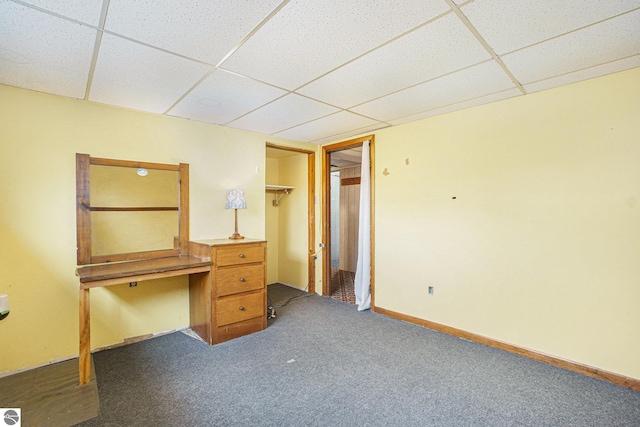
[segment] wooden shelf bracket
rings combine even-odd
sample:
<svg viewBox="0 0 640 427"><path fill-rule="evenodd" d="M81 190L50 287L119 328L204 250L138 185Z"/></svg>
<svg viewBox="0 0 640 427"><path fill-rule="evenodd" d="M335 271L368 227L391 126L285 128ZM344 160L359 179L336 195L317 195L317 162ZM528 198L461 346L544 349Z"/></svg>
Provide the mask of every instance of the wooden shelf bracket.
<svg viewBox="0 0 640 427"><path fill-rule="evenodd" d="M276 207L279 206L280 199L286 194L288 194L296 187L286 186L270 185L266 185L266 191L270 192L274 192L274 200L272 201L272 205ZM280 192L282 193L278 196L279 191Z"/></svg>

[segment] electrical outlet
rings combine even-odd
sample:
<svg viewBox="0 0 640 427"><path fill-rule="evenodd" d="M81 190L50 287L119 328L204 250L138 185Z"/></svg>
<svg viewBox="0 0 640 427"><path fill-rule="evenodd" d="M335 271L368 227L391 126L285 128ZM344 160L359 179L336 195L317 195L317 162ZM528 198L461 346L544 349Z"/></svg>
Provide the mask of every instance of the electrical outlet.
<svg viewBox="0 0 640 427"><path fill-rule="evenodd" d="M131 288L135 287L137 286L137 282L130 282L129 285Z"/></svg>
<svg viewBox="0 0 640 427"><path fill-rule="evenodd" d="M428 294L430 295L434 295L434 288L433 286L429 286L428 289Z"/></svg>

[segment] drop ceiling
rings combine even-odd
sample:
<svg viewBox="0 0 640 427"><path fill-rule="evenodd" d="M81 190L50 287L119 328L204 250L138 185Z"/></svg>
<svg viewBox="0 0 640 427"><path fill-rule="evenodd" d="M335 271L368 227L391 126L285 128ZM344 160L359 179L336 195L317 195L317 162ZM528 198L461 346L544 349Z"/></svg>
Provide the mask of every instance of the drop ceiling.
<svg viewBox="0 0 640 427"><path fill-rule="evenodd" d="M356 147L358 148L349 149L338 151L334 151L330 153L331 172L346 168L360 166L362 162L362 147Z"/></svg>
<svg viewBox="0 0 640 427"><path fill-rule="evenodd" d="M0 83L41 92L220 125L305 142L324 143L452 111L527 94L640 66L640 0L468 0L334 0L330 1L308 0L212 1L190 0L0 0Z"/></svg>

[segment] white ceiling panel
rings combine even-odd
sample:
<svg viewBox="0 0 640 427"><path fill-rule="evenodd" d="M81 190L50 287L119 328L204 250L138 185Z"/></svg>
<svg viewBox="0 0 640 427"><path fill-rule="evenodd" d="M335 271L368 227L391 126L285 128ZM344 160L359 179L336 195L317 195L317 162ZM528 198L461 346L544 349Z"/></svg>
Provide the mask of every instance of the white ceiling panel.
<svg viewBox="0 0 640 427"><path fill-rule="evenodd" d="M526 84L631 56L640 53L640 9L592 26L578 32L574 32L515 52L502 57L503 61L512 72L520 83Z"/></svg>
<svg viewBox="0 0 640 427"><path fill-rule="evenodd" d="M470 108L511 98L523 95L520 90L514 88L492 94L491 95L483 96L438 108L417 114L403 117L395 120L390 120L389 123L393 125L398 125L424 119L430 117Z"/></svg>
<svg viewBox="0 0 640 427"><path fill-rule="evenodd" d="M244 1L228 0L204 1L198 0L181 0L177 7L177 2L170 0L111 0L105 29L155 46L215 65L246 36L279 4L280 0Z"/></svg>
<svg viewBox="0 0 640 427"><path fill-rule="evenodd" d="M361 128L353 129L347 132L342 133L311 141L309 142L316 144L324 144L346 139L352 137L359 135L365 135L370 133L390 126L387 124L378 124Z"/></svg>
<svg viewBox="0 0 640 427"><path fill-rule="evenodd" d="M478 63L490 59L490 54L480 45L472 34L454 14L449 14L379 49L352 62L298 90L301 93L343 108L348 108L393 92Z"/></svg>
<svg viewBox="0 0 640 427"><path fill-rule="evenodd" d="M258 110L230 123L229 126L246 130L268 134L273 134L333 113L339 111L338 109L316 101L294 94L290 94L273 102Z"/></svg>
<svg viewBox="0 0 640 427"><path fill-rule="evenodd" d="M83 98L89 73L93 48L95 43L96 31L88 27L52 16L8 1L0 1L0 83L75 98Z"/></svg>
<svg viewBox="0 0 640 427"><path fill-rule="evenodd" d="M574 83L584 80L625 70L636 67L640 67L640 54L634 56L581 70L556 77L540 81L535 83L524 85L525 90L529 93L536 92Z"/></svg>
<svg viewBox="0 0 640 427"><path fill-rule="evenodd" d="M477 0L461 7L461 10L492 48L499 55L545 40L640 7L640 0L593 0L569 1L547 0Z"/></svg>
<svg viewBox="0 0 640 427"><path fill-rule="evenodd" d="M508 89L514 87L513 83L494 61L489 61L399 92L362 105L352 109L354 111L377 120L388 121L446 106Z"/></svg>
<svg viewBox="0 0 640 427"><path fill-rule="evenodd" d="M102 42L89 98L92 101L152 112L161 113L165 111L199 80L203 77L210 67L114 36L106 34L102 38Z"/></svg>
<svg viewBox="0 0 640 427"><path fill-rule="evenodd" d="M29 4L63 16L83 22L94 26L98 25L102 7L103 0L84 0L80 1L76 0L23 0L23 3Z"/></svg>
<svg viewBox="0 0 640 427"><path fill-rule="evenodd" d="M221 66L226 69L248 75L257 79L288 89L294 89L381 44L450 9L443 0L399 0L382 2L373 0L336 0L329 2L321 2L310 0L292 0L245 44Z"/></svg>
<svg viewBox="0 0 640 427"><path fill-rule="evenodd" d="M385 127L551 88L640 66L640 0L391 0L383 2L376 0L264 0L260 1L238 0L0 0L0 84L84 99L102 103L318 143L348 138ZM104 14L104 29L100 29L100 15Z"/></svg>
<svg viewBox="0 0 640 427"><path fill-rule="evenodd" d="M277 98L286 95L286 91L240 76L221 70L217 70L208 77L173 108L168 114L172 115L215 124L225 124Z"/></svg>
<svg viewBox="0 0 640 427"><path fill-rule="evenodd" d="M343 133L350 130L374 126L385 126L387 125L374 120L369 119L347 111L340 112L312 121L276 134L274 135L284 138L308 142Z"/></svg>

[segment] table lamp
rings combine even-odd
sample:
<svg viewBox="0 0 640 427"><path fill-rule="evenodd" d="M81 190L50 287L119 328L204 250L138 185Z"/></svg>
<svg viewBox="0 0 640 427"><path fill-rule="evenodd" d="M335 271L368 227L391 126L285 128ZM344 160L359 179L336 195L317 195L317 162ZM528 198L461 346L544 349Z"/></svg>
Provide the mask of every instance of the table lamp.
<svg viewBox="0 0 640 427"><path fill-rule="evenodd" d="M237 209L246 209L246 202L244 194L244 190L240 189L234 189L230 190L227 190L226 197L226 204L225 209L235 209L235 230L233 234L228 238L234 240L239 239L243 239L245 238L238 233L238 216Z"/></svg>

